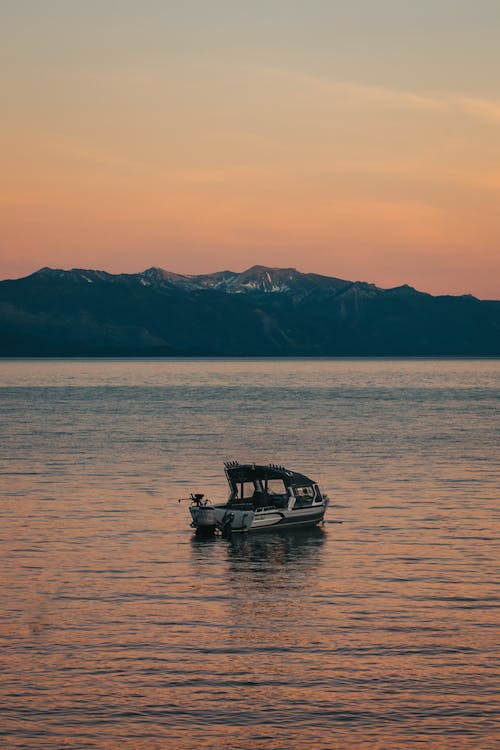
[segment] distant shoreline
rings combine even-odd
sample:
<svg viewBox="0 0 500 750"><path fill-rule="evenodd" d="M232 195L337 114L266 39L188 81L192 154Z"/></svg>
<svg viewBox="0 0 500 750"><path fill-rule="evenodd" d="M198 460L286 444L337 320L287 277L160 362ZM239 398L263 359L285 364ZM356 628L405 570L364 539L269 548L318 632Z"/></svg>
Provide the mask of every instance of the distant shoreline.
<svg viewBox="0 0 500 750"><path fill-rule="evenodd" d="M448 355L301 355L241 355L237 356L223 355L165 355L161 356L155 355L148 356L140 355L135 356L125 355L28 355L16 356L0 354L0 362L13 361L131 361L246 361L300 360L337 361L350 361L369 360L373 361L390 360L412 361L473 360L500 360L500 354L480 354L468 355L464 354Z"/></svg>

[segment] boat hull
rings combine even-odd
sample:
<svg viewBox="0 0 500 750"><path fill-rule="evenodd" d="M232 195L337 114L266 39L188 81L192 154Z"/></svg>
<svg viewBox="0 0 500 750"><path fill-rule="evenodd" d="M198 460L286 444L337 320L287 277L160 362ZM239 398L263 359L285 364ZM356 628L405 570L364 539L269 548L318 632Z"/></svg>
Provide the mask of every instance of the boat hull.
<svg viewBox="0 0 500 750"><path fill-rule="evenodd" d="M212 533L217 529L226 533L250 532L313 526L322 522L328 502L324 501L311 507L294 509L282 508L266 508L254 510L243 510L233 509L225 505L221 506L206 505L201 507L191 505L192 526L199 532Z"/></svg>

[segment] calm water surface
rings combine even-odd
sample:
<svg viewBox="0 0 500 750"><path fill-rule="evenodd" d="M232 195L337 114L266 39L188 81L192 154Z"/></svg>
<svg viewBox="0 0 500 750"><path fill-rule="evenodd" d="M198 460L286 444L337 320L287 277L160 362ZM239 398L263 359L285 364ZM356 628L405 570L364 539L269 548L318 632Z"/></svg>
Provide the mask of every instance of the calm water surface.
<svg viewBox="0 0 500 750"><path fill-rule="evenodd" d="M498 460L500 360L439 361L339 360L120 361L0 361L1 485L0 748L63 748L293 750L426 748L458 750L498 748ZM192 536L186 504L176 500L198 490L214 499L225 498L224 459L280 463L315 477L333 499L324 527L310 531L204 540Z"/></svg>

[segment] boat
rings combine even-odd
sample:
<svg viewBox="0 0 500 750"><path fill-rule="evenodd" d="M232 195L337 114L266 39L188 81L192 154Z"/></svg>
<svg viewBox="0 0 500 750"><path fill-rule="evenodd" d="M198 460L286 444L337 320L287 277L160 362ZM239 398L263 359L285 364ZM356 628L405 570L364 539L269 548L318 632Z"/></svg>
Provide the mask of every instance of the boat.
<svg viewBox="0 0 500 750"><path fill-rule="evenodd" d="M265 465L247 464L231 461L224 464L225 472L229 487L229 497L226 503L213 503L208 501L203 494L192 494L189 508L192 519L191 526L199 533L228 533L313 526L322 522L329 500L327 495L321 491L317 483L305 475L274 464Z"/></svg>

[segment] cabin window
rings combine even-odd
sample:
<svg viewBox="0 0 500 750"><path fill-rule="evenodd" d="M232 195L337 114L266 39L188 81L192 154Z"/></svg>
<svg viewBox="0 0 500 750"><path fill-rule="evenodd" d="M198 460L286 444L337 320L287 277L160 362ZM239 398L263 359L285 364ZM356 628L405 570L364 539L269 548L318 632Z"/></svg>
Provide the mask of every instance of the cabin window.
<svg viewBox="0 0 500 750"><path fill-rule="evenodd" d="M301 497L297 497L295 501L294 507L299 508L308 507L312 505L313 499L312 497L303 496Z"/></svg>
<svg viewBox="0 0 500 750"><path fill-rule="evenodd" d="M275 495L286 495L287 491L285 486L283 480L279 479L268 479L265 483L265 489L268 494Z"/></svg>
<svg viewBox="0 0 500 750"><path fill-rule="evenodd" d="M301 487L296 489L296 496L314 497L314 491L313 487Z"/></svg>
<svg viewBox="0 0 500 750"><path fill-rule="evenodd" d="M295 494L296 498L294 506L296 508L307 507L312 505L314 496L314 491L313 487L299 487L295 489Z"/></svg>
<svg viewBox="0 0 500 750"><path fill-rule="evenodd" d="M322 503L323 501L323 499L320 491L318 486L316 485L314 485L314 489L316 494L314 502L317 503Z"/></svg>
<svg viewBox="0 0 500 750"><path fill-rule="evenodd" d="M252 481L245 482L237 483L237 498L240 500L248 500L252 498L257 489L256 484Z"/></svg>
<svg viewBox="0 0 500 750"><path fill-rule="evenodd" d="M260 501L267 497L274 498L287 498L288 494L287 489L282 479L257 479L252 481L239 482L234 485L233 495L233 499L241 502L253 500Z"/></svg>

